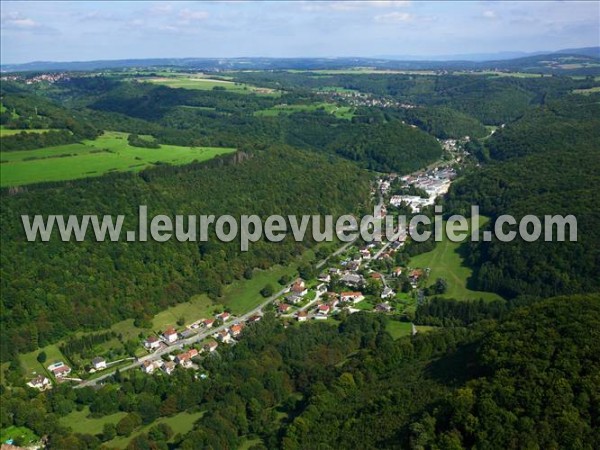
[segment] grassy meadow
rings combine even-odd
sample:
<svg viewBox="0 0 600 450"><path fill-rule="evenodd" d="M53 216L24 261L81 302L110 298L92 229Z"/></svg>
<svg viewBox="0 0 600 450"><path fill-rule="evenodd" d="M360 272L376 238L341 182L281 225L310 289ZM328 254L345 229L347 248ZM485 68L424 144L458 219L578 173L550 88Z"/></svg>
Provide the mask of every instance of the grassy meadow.
<svg viewBox="0 0 600 450"><path fill-rule="evenodd" d="M437 242L436 247L431 251L412 257L410 261L410 266L414 268L430 268L428 284L433 284L437 278L444 278L448 284L447 292L441 297L454 298L458 300L474 300L483 299L489 301L502 299L499 295L489 292L471 290L467 286L468 279L472 276L473 270L465 264L461 251L461 245L466 245L466 243L456 242L452 242L444 236L441 242ZM481 217L481 225L489 219Z"/></svg>
<svg viewBox="0 0 600 450"><path fill-rule="evenodd" d="M330 103L315 103L313 104L305 104L279 105L259 111L255 113L256 116L271 117L275 117L281 114L287 115L298 112L313 112L318 110L322 110L339 118L350 120L354 115L354 111L352 107L340 106Z"/></svg>
<svg viewBox="0 0 600 450"><path fill-rule="evenodd" d="M243 83L240 83L227 80L208 78L196 76L175 76L171 77L161 77L140 79L140 81L145 81L156 84L167 86L173 88L179 88L197 90L212 90L215 88L221 88L227 91L242 94L276 95L276 91L266 88L261 88Z"/></svg>
<svg viewBox="0 0 600 450"><path fill-rule="evenodd" d="M129 145L127 141L128 134L119 132L106 132L95 140L84 140L84 142L32 150L0 152L0 166L1 186L15 186L39 182L68 180L102 175L114 171L139 171L156 164L169 164L178 165L211 159L218 155L236 151L232 148L198 147L188 147L169 145L162 145L158 149L134 147Z"/></svg>

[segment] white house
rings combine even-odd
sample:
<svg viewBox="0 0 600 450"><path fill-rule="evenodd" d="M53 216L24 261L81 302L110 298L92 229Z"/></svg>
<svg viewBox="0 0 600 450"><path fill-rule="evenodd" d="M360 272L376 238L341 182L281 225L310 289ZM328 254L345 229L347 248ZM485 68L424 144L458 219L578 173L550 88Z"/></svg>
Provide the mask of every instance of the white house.
<svg viewBox="0 0 600 450"><path fill-rule="evenodd" d="M168 329L163 332L163 336L167 342L168 343L173 343L177 341L179 336L177 332L173 327L169 327Z"/></svg>
<svg viewBox="0 0 600 450"><path fill-rule="evenodd" d="M351 302L355 304L358 303L364 299L363 293L359 292L343 292L340 294L340 298L342 302Z"/></svg>
<svg viewBox="0 0 600 450"><path fill-rule="evenodd" d="M95 370L99 370L106 369L107 365L106 361L104 358L100 357L96 357L91 360L92 366Z"/></svg>
<svg viewBox="0 0 600 450"><path fill-rule="evenodd" d="M383 299L394 297L395 293L391 288L387 287L385 287L382 292L381 297Z"/></svg>
<svg viewBox="0 0 600 450"><path fill-rule="evenodd" d="M33 388L37 389L42 390L42 391L46 389L51 388L51 384L50 380L42 375L40 375L28 382L27 385Z"/></svg>
<svg viewBox="0 0 600 450"><path fill-rule="evenodd" d="M145 340L144 345L144 347L149 350L154 350L160 347L160 339L156 336L150 336Z"/></svg>

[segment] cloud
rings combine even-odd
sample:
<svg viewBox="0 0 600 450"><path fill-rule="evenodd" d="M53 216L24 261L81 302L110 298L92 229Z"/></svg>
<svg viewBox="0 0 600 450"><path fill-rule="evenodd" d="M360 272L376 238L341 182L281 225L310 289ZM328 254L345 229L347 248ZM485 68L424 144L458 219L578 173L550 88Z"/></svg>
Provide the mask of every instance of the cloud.
<svg viewBox="0 0 600 450"><path fill-rule="evenodd" d="M389 24L405 23L410 22L415 18L412 14L405 12L400 12L394 11L396 12L391 12L386 14L376 15L374 18L375 22Z"/></svg>
<svg viewBox="0 0 600 450"><path fill-rule="evenodd" d="M496 12L492 10L485 10L487 11L483 11L482 16L487 19L495 19L498 17Z"/></svg>
<svg viewBox="0 0 600 450"><path fill-rule="evenodd" d="M206 19L209 17L209 13L205 11L201 11L195 10L184 9L180 11L178 15L182 23L188 23L194 21L201 21Z"/></svg>
<svg viewBox="0 0 600 450"><path fill-rule="evenodd" d="M325 11L344 12L349 12L369 9L370 8L388 8L407 7L412 3L406 0L374 0L372 1L328 1L324 2L320 1L308 1L302 2L302 10L309 12L321 12Z"/></svg>
<svg viewBox="0 0 600 450"><path fill-rule="evenodd" d="M40 27L40 24L33 20L29 18L25 17L18 12L9 12L1 16L1 22L2 26L6 28L21 29L31 29Z"/></svg>

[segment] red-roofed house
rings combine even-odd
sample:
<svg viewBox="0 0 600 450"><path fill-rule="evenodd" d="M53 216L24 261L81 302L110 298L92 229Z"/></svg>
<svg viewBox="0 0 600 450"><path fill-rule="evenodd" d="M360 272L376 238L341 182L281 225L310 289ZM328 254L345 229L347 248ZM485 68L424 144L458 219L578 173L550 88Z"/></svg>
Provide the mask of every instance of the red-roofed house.
<svg viewBox="0 0 600 450"><path fill-rule="evenodd" d="M160 339L156 336L152 335L154 336L149 336L144 342L144 347L149 350L153 350L159 348L160 346Z"/></svg>
<svg viewBox="0 0 600 450"><path fill-rule="evenodd" d="M340 296L341 297L341 301L346 302L351 302L355 304L363 300L364 298L363 294L360 292L342 292Z"/></svg>
<svg viewBox="0 0 600 450"><path fill-rule="evenodd" d="M178 334L176 330L172 327L169 327L168 329L163 332L163 336L168 343L173 343L177 341L178 339Z"/></svg>
<svg viewBox="0 0 600 450"><path fill-rule="evenodd" d="M238 337L243 329L243 325L241 324L235 324L230 327L230 332L233 337Z"/></svg>

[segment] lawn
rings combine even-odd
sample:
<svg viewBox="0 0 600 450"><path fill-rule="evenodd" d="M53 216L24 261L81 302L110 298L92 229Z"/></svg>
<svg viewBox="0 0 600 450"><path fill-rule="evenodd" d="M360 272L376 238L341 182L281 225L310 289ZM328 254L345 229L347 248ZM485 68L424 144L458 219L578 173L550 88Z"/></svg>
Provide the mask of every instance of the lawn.
<svg viewBox="0 0 600 450"><path fill-rule="evenodd" d="M150 428L161 423L165 423L171 427L175 436L178 434L185 434L192 430L194 423L201 418L204 412L197 412L193 413L183 412L174 416L165 418L161 418L148 425L141 428L127 437L119 437L107 442L106 445L110 448L125 448L132 439L142 433L148 432Z"/></svg>
<svg viewBox="0 0 600 450"><path fill-rule="evenodd" d="M276 91L266 88L261 88L242 83L235 82L226 80L209 78L197 76L175 76L172 77L145 78L138 80L166 86L173 88L180 88L196 90L212 90L215 88L221 88L229 92L245 94L276 95Z"/></svg>
<svg viewBox="0 0 600 450"><path fill-rule="evenodd" d="M162 331L170 326L179 327L176 325L178 318L184 318L186 326L202 318L207 318L213 316L213 311L217 305L204 294L193 296L189 301L169 308L155 315L152 321L153 325L153 330Z"/></svg>
<svg viewBox="0 0 600 450"><path fill-rule="evenodd" d="M78 143L33 150L5 152L0 153L2 162L0 166L1 186L12 186L47 181L56 181L98 176L115 171L131 171L136 172L153 165L164 163L177 165L211 159L218 155L236 151L232 148L198 147L188 147L169 145L161 145L159 149L142 148L130 146L127 141L128 133L114 132L107 132L95 140L88 140Z"/></svg>
<svg viewBox="0 0 600 450"><path fill-rule="evenodd" d="M464 260L460 253L461 245L466 245L466 243L452 242L444 237L441 242L437 242L436 247L432 251L415 256L410 261L410 266L414 268L430 268L428 284L433 284L437 278L444 278L448 283L448 287L447 292L442 296L448 298L454 298L458 300L475 300L482 299L490 301L495 300L502 299L500 296L494 293L479 291L473 291L467 287L467 281L472 276L473 270L464 263ZM481 217L483 225L487 219Z"/></svg>
<svg viewBox="0 0 600 450"><path fill-rule="evenodd" d="M13 440L15 444L26 445L30 443L39 441L39 437L35 435L33 431L28 428L23 426L19 427L15 426L11 426L1 430L0 433L0 443L5 443L6 441Z"/></svg>
<svg viewBox="0 0 600 450"><path fill-rule="evenodd" d="M390 319L387 320L386 326L386 330L391 336L395 340L412 334L412 327L411 323L407 322L403 322L396 320ZM435 329L436 327L429 326L425 326L417 325L416 327L417 333L423 333L428 332Z"/></svg>
<svg viewBox="0 0 600 450"><path fill-rule="evenodd" d="M335 115L338 118L350 120L354 114L354 108L343 106L338 106L332 103L314 103L312 104L293 104L289 105L285 104L281 105L276 105L274 107L254 112L256 116L271 117L275 117L281 114L287 115L298 112L311 112L319 110L323 110L327 113Z"/></svg>
<svg viewBox="0 0 600 450"><path fill-rule="evenodd" d="M68 360L64 356L59 349L57 344L52 344L35 351L20 355L20 360L25 372L25 378L28 380L40 374L48 375L47 367L56 362L62 361L68 364ZM46 361L42 364L37 361L37 355L43 351L46 353L47 357Z"/></svg>
<svg viewBox="0 0 600 450"><path fill-rule="evenodd" d="M128 414L125 412L120 412L97 418L89 417L89 409L87 406L81 411L73 411L67 415L58 419L61 425L70 427L75 433L90 434L95 435L101 433L105 424L108 423L116 424L120 420Z"/></svg>

